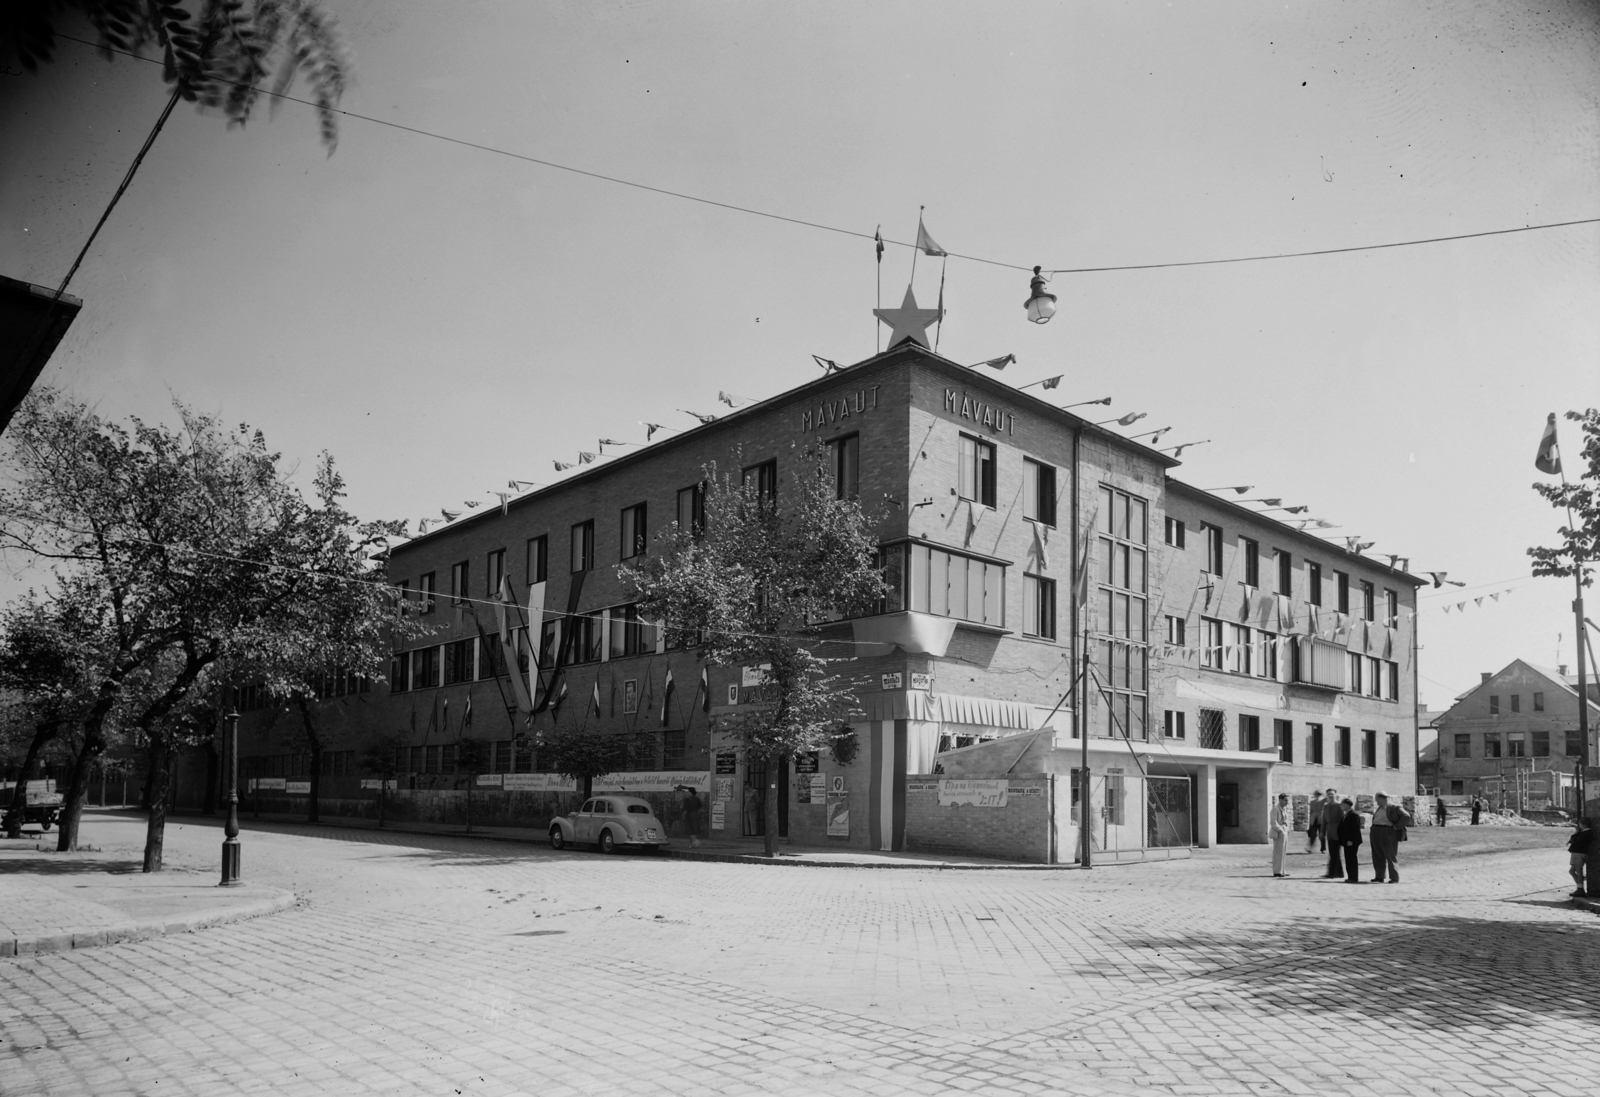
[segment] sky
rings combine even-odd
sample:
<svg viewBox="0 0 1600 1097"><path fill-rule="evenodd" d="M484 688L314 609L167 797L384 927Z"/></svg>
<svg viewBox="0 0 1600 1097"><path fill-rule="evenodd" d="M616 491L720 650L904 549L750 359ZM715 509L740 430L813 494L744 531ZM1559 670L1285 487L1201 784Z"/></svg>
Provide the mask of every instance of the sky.
<svg viewBox="0 0 1600 1097"><path fill-rule="evenodd" d="M1436 708L1510 660L1575 663L1571 581L1530 578L1527 546L1552 542L1561 517L1529 489L1545 415L1600 404L1600 224L1273 262L1055 275L1060 312L1047 326L1025 322L1028 271L1166 263L1376 244L1600 217L1600 15L1593 4L1484 2L1136 3L568 3L327 0L354 66L343 108L421 130L699 197L908 243L919 213L950 258L939 352L960 362L1016 354L1003 378L1018 385L1061 373L1060 404L1112 396L1110 413L1147 412L1129 432L1171 425L1165 443L1199 441L1174 474L1201 487L1249 484L1374 545L1469 585L1421 595L1420 692ZM517 480L544 482L601 437L643 441L642 420L692 426L682 409L715 412L718 391L763 399L817 376L813 353L848 364L873 354L880 274L870 239L685 201L346 117L329 156L309 108L289 102L237 129L188 105L175 111L70 287L86 304L43 377L113 417L173 421L172 400L255 426L308 473L321 450L333 452L362 517L433 518ZM0 274L54 286L66 271L166 101L158 67L65 42L40 75L0 74ZM897 305L911 276L912 250L891 244L880 269L883 303ZM914 287L923 306L938 297L939 262L920 258ZM15 557L0 561L0 596L33 578ZM1561 421L1571 467L1579 436Z"/></svg>

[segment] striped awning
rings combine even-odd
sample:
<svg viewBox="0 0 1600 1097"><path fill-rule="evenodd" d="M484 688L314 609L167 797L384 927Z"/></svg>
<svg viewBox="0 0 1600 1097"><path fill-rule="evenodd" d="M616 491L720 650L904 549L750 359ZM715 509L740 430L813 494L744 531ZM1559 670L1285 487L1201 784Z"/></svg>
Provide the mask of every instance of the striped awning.
<svg viewBox="0 0 1600 1097"><path fill-rule="evenodd" d="M866 720L875 721L902 719L973 725L1008 729L1031 730L1035 728L1035 705L966 695L934 694L919 690L870 693L862 697Z"/></svg>

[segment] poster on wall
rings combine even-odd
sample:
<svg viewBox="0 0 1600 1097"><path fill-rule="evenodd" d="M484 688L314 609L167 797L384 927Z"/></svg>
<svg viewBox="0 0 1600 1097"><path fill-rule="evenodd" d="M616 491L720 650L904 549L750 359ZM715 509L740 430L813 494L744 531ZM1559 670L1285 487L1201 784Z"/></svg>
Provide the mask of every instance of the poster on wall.
<svg viewBox="0 0 1600 1097"><path fill-rule="evenodd" d="M849 807L848 800L842 797L836 798L830 795L827 804L827 835L831 837L848 837L850 833L849 822Z"/></svg>
<svg viewBox="0 0 1600 1097"><path fill-rule="evenodd" d="M630 679L623 682L623 713L632 715L638 711L638 683L636 679Z"/></svg>
<svg viewBox="0 0 1600 1097"><path fill-rule="evenodd" d="M289 795L309 795L311 790L311 784L309 780L304 781L288 781L285 790Z"/></svg>
<svg viewBox="0 0 1600 1097"><path fill-rule="evenodd" d="M1006 778L980 779L966 778L962 779L947 779L939 781L938 806L945 807L967 804L979 807L1006 807L1009 788Z"/></svg>
<svg viewBox="0 0 1600 1097"><path fill-rule="evenodd" d="M915 690L926 690L931 691L933 682L933 678L932 674L926 673L912 672L910 675L911 688Z"/></svg>
<svg viewBox="0 0 1600 1097"><path fill-rule="evenodd" d="M732 775L737 773L737 753L733 751L719 751L715 756L715 772L719 775Z"/></svg>
<svg viewBox="0 0 1600 1097"><path fill-rule="evenodd" d="M725 802L721 800L713 801L711 812L711 830L721 830L725 829Z"/></svg>
<svg viewBox="0 0 1600 1097"><path fill-rule="evenodd" d="M815 774L819 772L820 762L820 751L808 751L799 753L795 757L795 773L800 774Z"/></svg>
<svg viewBox="0 0 1600 1097"><path fill-rule="evenodd" d="M733 789L734 779L730 777L718 777L715 782L714 799L718 801L730 801L733 797Z"/></svg>
<svg viewBox="0 0 1600 1097"><path fill-rule="evenodd" d="M596 791L640 793L655 792L670 792L683 787L692 788L699 792L710 791L710 775L708 771L641 771L637 772L617 772L594 778L592 788Z"/></svg>

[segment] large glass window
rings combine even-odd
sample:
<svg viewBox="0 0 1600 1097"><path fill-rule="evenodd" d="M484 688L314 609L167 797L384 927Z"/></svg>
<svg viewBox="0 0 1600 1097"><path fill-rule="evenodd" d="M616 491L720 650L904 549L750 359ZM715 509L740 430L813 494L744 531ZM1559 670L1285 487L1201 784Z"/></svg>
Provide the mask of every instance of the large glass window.
<svg viewBox="0 0 1600 1097"><path fill-rule="evenodd" d="M1147 616L1148 566L1148 505L1143 499L1104 485L1099 493L1098 544L1098 610L1094 623L1097 640L1099 669L1105 693L1100 699L1105 710L1102 735L1147 739L1148 643Z"/></svg>
<svg viewBox="0 0 1600 1097"><path fill-rule="evenodd" d="M1223 622L1211 619L1203 618L1201 622L1202 644L1202 666L1219 670L1224 669L1224 661Z"/></svg>
<svg viewBox="0 0 1600 1097"><path fill-rule="evenodd" d="M1005 565L970 557L920 543L903 543L884 547L882 551L883 573L891 590L883 606L885 613L910 610L1002 627L1005 621L1004 602Z"/></svg>
<svg viewBox="0 0 1600 1097"><path fill-rule="evenodd" d="M993 444L962 433L959 438L959 496L987 507L994 507L996 503L996 449Z"/></svg>
<svg viewBox="0 0 1600 1097"><path fill-rule="evenodd" d="M609 620L609 657L614 658L653 653L656 646L656 626L640 619L636 605L630 604L611 608L607 613Z"/></svg>
<svg viewBox="0 0 1600 1097"><path fill-rule="evenodd" d="M420 604L421 613L432 613L435 607L436 581L435 572L429 572L422 575L419 579L418 593Z"/></svg>

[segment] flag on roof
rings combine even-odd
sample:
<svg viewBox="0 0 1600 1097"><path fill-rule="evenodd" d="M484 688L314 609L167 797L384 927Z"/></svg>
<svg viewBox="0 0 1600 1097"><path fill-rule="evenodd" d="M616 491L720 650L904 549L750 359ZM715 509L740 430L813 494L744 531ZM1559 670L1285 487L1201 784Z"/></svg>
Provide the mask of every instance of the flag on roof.
<svg viewBox="0 0 1600 1097"><path fill-rule="evenodd" d="M647 428L647 442L653 439L653 434L657 431L664 428L662 424L645 422L641 424Z"/></svg>
<svg viewBox="0 0 1600 1097"><path fill-rule="evenodd" d="M587 464L593 462L597 456L595 453L586 451L579 451L578 456L578 464Z"/></svg>
<svg viewBox="0 0 1600 1097"><path fill-rule="evenodd" d="M916 245L925 254L931 256L948 256L947 252L938 245L927 231L919 213L918 235Z"/></svg>
<svg viewBox="0 0 1600 1097"><path fill-rule="evenodd" d="M559 472L571 469L575 467L575 465L571 463L562 462L556 459L553 463L555 470Z"/></svg>
<svg viewBox="0 0 1600 1097"><path fill-rule="evenodd" d="M440 513L447 522L453 520L459 516L459 512L450 512L442 508L441 509Z"/></svg>
<svg viewBox="0 0 1600 1097"><path fill-rule="evenodd" d="M842 371L843 368L831 359L824 358L813 354L812 356L819 366L829 373Z"/></svg>
<svg viewBox="0 0 1600 1097"><path fill-rule="evenodd" d="M1058 387L1064 375L1057 375L1053 377L1045 379L1042 383L1043 390L1052 390Z"/></svg>
<svg viewBox="0 0 1600 1097"><path fill-rule="evenodd" d="M882 258L884 251L884 242L881 233L881 224L875 230L874 236L876 256L876 261L881 265Z"/></svg>
<svg viewBox="0 0 1600 1097"><path fill-rule="evenodd" d="M1016 359L1014 354L1008 354L976 363L973 368L985 366L999 370L1003 370L1008 364L1014 363ZM1047 383L1045 388L1055 387ZM1059 381L1059 377L1054 380Z"/></svg>
<svg viewBox="0 0 1600 1097"><path fill-rule="evenodd" d="M1548 415L1547 422L1540 441L1535 463L1538 470L1547 474L1558 474L1562 472L1556 429L1556 416L1553 412Z"/></svg>
<svg viewBox="0 0 1600 1097"><path fill-rule="evenodd" d="M714 414L707 414L690 411L686 409L677 409L696 418L703 424L708 424L716 420L717 416Z"/></svg>

